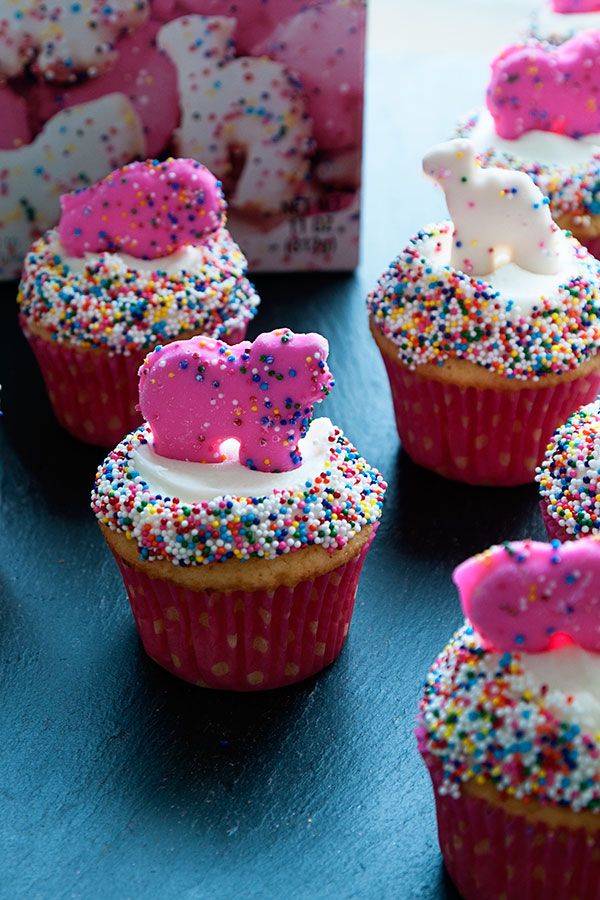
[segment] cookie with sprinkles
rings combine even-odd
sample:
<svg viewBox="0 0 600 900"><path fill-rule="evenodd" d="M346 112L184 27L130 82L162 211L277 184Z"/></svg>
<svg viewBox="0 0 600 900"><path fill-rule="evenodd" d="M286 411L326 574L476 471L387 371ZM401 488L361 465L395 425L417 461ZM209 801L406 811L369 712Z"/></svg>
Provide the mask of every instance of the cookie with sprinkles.
<svg viewBox="0 0 600 900"><path fill-rule="evenodd" d="M596 401L575 412L564 425L557 429L546 451L545 456L536 474L540 497L540 507L549 537L566 541L600 533L600 404Z"/></svg>
<svg viewBox="0 0 600 900"><path fill-rule="evenodd" d="M226 206L219 181L195 159L169 159L162 162L150 160L128 164L96 184L61 198L62 213L59 225L34 242L26 258L18 295L21 326L38 360L56 416L61 425L82 441L109 446L142 421L137 407L137 370L150 349L197 333L233 343L243 338L260 300L246 276L247 261L226 228Z"/></svg>
<svg viewBox="0 0 600 900"><path fill-rule="evenodd" d="M119 567L145 651L162 666L185 680L204 686L236 690L257 690L293 683L317 672L337 658L347 635L362 565L379 523L386 486L380 473L366 462L339 429L326 418L313 419L313 408L333 387L326 340L317 334L295 334L285 327L234 346L206 337L176 342L150 353L140 370L140 405L149 422L123 439L98 469L91 505Z"/></svg>
<svg viewBox="0 0 600 900"><path fill-rule="evenodd" d="M597 256L600 245L600 121L597 111L597 97L600 90L600 31L584 31L557 47L535 40L509 46L492 61L490 79L486 91L486 108L469 114L458 125L458 136L471 139L484 164L528 173L548 199L553 217L562 229L569 230Z"/></svg>
<svg viewBox="0 0 600 900"><path fill-rule="evenodd" d="M440 846L447 870L465 900L478 900L483 897L519 900L523 897L596 897L600 863L595 847L600 836L600 595L599 590L600 540L588 536L575 544L506 542L464 562L454 574L466 620L430 668L420 704L417 732L419 749L431 775L436 802Z"/></svg>
<svg viewBox="0 0 600 900"><path fill-rule="evenodd" d="M570 235L553 224L546 198L526 173L482 166L471 141L458 139L436 147L425 156L424 171L444 189L452 221L428 226L413 238L383 274L368 298L371 330L381 352L391 387L398 430L403 446L414 461L445 476L470 483L506 486L531 482L554 429L579 407L595 398L600 388L600 264Z"/></svg>

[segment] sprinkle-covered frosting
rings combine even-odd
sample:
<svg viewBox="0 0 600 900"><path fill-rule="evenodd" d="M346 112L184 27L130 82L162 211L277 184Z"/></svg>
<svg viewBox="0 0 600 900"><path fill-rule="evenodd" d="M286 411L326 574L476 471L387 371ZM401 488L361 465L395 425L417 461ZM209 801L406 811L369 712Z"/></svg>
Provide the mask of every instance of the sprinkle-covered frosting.
<svg viewBox="0 0 600 900"><path fill-rule="evenodd" d="M98 470L92 496L92 507L99 521L114 531L125 533L136 542L143 560L167 560L178 566L200 565L233 559L272 558L317 544L332 552L344 546L364 527L379 520L386 486L380 473L363 459L338 428L331 427L322 471L291 487L272 490L256 497L220 495L208 500L189 502L155 493L135 468L136 451L153 440L147 425L129 435L108 456ZM173 461L165 460L166 469Z"/></svg>
<svg viewBox="0 0 600 900"><path fill-rule="evenodd" d="M54 229L35 242L26 258L18 298L21 314L32 323L46 330L54 340L84 347L106 348L115 353L129 353L172 340L189 331L198 331L220 339L243 328L255 313L259 299L249 281L245 278L246 260L227 230L222 228L197 245L186 247L168 257L148 262L113 253L86 254L85 261L67 257Z"/></svg>
<svg viewBox="0 0 600 900"><path fill-rule="evenodd" d="M542 160L535 160L519 154L519 141L515 141L514 151L508 151L503 144L497 147L492 144L481 146L475 136L481 116L488 113L473 112L458 124L456 132L458 137L474 139L477 145L478 154L483 164L526 172L549 200L552 212L555 217L563 214L600 215L600 153L591 147L588 159L568 165ZM572 139L577 144L582 142Z"/></svg>
<svg viewBox="0 0 600 900"><path fill-rule="evenodd" d="M570 417L566 424L558 429L547 449L544 460L537 472L536 478L547 512L565 532L570 537L579 537L583 535L600 532L600 403L596 401L582 408Z"/></svg>
<svg viewBox="0 0 600 900"><path fill-rule="evenodd" d="M527 380L574 369L597 352L600 345L600 264L574 240L569 240L573 266L561 276L536 276L533 293L528 288L527 274L508 265L487 277L472 277L449 266L453 228L452 223L441 223L419 233L385 271L368 299L368 306L375 326L398 347L398 357L411 369L430 362L442 365L446 358L463 358L506 378Z"/></svg>
<svg viewBox="0 0 600 900"><path fill-rule="evenodd" d="M537 675L538 662L544 665L549 654L498 653L484 648L480 639L468 623L453 638L430 669L420 707L419 741L422 752L439 760L444 774L440 792L459 796L461 784L470 781L490 783L510 796L573 809L600 811L600 733L582 712L582 699L569 690L551 689L546 679ZM579 648L566 647L551 656L554 666L558 667L564 654L564 672L568 673L574 660L581 662L592 656Z"/></svg>

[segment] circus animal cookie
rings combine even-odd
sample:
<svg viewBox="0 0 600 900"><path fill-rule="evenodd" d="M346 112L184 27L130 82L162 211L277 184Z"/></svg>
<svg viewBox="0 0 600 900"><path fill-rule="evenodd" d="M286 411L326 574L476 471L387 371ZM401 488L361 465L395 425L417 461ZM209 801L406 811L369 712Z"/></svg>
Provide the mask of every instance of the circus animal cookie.
<svg viewBox="0 0 600 900"><path fill-rule="evenodd" d="M114 61L114 42L121 34L140 25L148 15L149 3L145 0L111 0L110 4L95 0L78 0L77 4L68 0L55 0L50 4L40 3L35 0L19 0L3 4L4 15L0 24L0 76L9 77L21 76L28 65L48 80L74 82L81 73L92 77L109 67Z"/></svg>
<svg viewBox="0 0 600 900"><path fill-rule="evenodd" d="M28 89L29 110L36 127L40 127L52 116L61 110L80 103L86 103L108 93L119 92L128 97L142 124L145 142L143 156L157 157L164 152L179 121L179 116L176 72L170 60L156 45L156 34L160 26L155 21L148 21L134 31L123 36L116 45L114 62L108 70L95 77L68 84L40 80Z"/></svg>
<svg viewBox="0 0 600 900"><path fill-rule="evenodd" d="M494 547L487 553L466 561L454 572L454 581L459 589L463 611L481 637L492 647L500 651L538 653L550 649L558 639L568 638L586 650L600 653L600 540L589 539L566 545L560 550L553 544L531 542L513 543L509 555L504 547Z"/></svg>
<svg viewBox="0 0 600 900"><path fill-rule="evenodd" d="M494 120L496 132L500 137L513 140L530 131L548 131L576 138L586 135L600 133L600 112L596 100L600 85L600 32L584 33L557 47L551 47L537 42L509 47L492 62L492 75L487 93L487 104Z"/></svg>
<svg viewBox="0 0 600 900"><path fill-rule="evenodd" d="M31 141L31 131L28 119L27 106L25 100L8 86L4 85L0 87L0 120L3 124L0 136L0 150L5 150L15 149Z"/></svg>
<svg viewBox="0 0 600 900"><path fill-rule="evenodd" d="M384 272L368 299L372 333L379 347L390 381L398 430L404 448L414 461L443 475L473 484L512 485L531 481L553 430L583 403L592 401L600 387L600 264L572 238L554 228L540 193L523 174L476 168L471 147L461 140L434 149L425 158L424 169L443 183L456 221L429 226L416 236Z"/></svg>
<svg viewBox="0 0 600 900"><path fill-rule="evenodd" d="M225 219L225 203L219 184L211 172L198 162L186 159L173 159L161 164L151 161L131 163L90 187L61 197L62 212L58 228L59 241L70 256L83 257L87 252L100 253L106 251L130 254L140 259L153 259L167 256L187 245L201 242L223 226Z"/></svg>
<svg viewBox="0 0 600 900"><path fill-rule="evenodd" d="M229 348L215 341L194 339L151 352L140 373L140 406L145 413L150 407L151 422L126 437L99 467L91 502L103 534L120 568L144 648L155 661L179 677L203 686L239 690L274 688L301 680L323 669L339 655L348 630L361 569L380 517L386 484L328 418L311 420L312 404L333 384L325 363L328 342L320 336L281 329ZM212 448L211 454L186 453L194 426ZM265 463L263 436L273 459ZM173 458L180 447L189 459ZM251 453L262 472L246 456ZM177 439L178 421L184 435ZM169 397L178 407L171 411Z"/></svg>
<svg viewBox="0 0 600 900"><path fill-rule="evenodd" d="M545 456L536 475L539 488L541 511L549 538L563 541L581 538L591 534L600 534L600 404L596 401L574 412L567 422L558 428L546 450Z"/></svg>
<svg viewBox="0 0 600 900"><path fill-rule="evenodd" d="M34 243L26 259L19 293L20 323L37 357L58 421L75 436L87 442L108 445L139 424L137 371L149 350L174 340L200 334L230 342L241 341L259 300L245 276L246 260L225 227L225 204L217 179L197 161L169 159L163 162L149 161L124 166L93 187L62 198L63 213L59 225Z"/></svg>
<svg viewBox="0 0 600 900"><path fill-rule="evenodd" d="M458 135L472 140L483 164L527 172L548 198L553 218L560 227L571 232L594 252L598 249L595 238L600 237L600 121L596 99L600 86L600 31L581 35L555 49L536 41L509 47L493 61L491 79L487 91L487 109L472 115L459 125Z"/></svg>
<svg viewBox="0 0 600 900"><path fill-rule="evenodd" d="M61 193L85 187L142 152L143 142L139 121L128 100L120 94L111 94L95 102L71 108L53 117L33 142L16 149L0 151L0 222L5 223L6 237L0 241L0 278L13 278L19 275L23 258L31 242L56 222L59 216L59 197Z"/></svg>
<svg viewBox="0 0 600 900"><path fill-rule="evenodd" d="M503 263L511 262L525 270L545 275L552 275L560 272L564 248L564 236L553 222L545 198L529 177L522 172L510 172L497 168L483 169L476 157L473 144L466 140L457 139L433 148L424 158L423 168L443 189L454 226L454 236L451 255L451 265L474 275L483 275L495 272L500 258Z"/></svg>
<svg viewBox="0 0 600 900"><path fill-rule="evenodd" d="M152 429L155 450L161 455L174 459L208 463L221 460L220 446L226 438L235 438L240 442L239 462L255 470L280 472L296 468L303 462L297 444L306 433L314 405L326 396L333 384L327 365L328 343L318 334L295 335L286 328L259 336L254 343L244 342L231 347L220 341L204 337L175 342L164 348L158 347L146 359L140 370L140 410Z"/></svg>
<svg viewBox="0 0 600 900"><path fill-rule="evenodd" d="M600 0L542 0L541 6L534 15L531 25L531 36L538 39L554 44L559 44L570 39L581 32L595 30L600 28Z"/></svg>
<svg viewBox="0 0 600 900"><path fill-rule="evenodd" d="M524 897L594 897L600 874L600 862L595 851L600 831L600 541L589 537L569 546L521 541L494 547L462 564L454 573L467 622L453 637L429 670L421 703L417 731L418 744L434 785L441 852L450 875L464 900L492 897L519 900Z"/></svg>
<svg viewBox="0 0 600 900"><path fill-rule="evenodd" d="M167 23L158 33L158 44L171 58L177 69L182 106L182 121L175 138L179 153L202 160L224 183L232 207L259 215L281 212L284 204L295 196L307 174L311 147L311 127L300 88L280 64L266 59L234 58L233 34L236 24L234 18L190 16ZM242 160L241 172L235 177L232 161L236 156Z"/></svg>

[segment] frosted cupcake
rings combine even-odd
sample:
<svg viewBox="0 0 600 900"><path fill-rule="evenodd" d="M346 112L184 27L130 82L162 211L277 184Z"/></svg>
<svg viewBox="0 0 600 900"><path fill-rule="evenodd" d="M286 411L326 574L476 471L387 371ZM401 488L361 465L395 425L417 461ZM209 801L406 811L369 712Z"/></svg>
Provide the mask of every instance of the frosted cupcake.
<svg viewBox="0 0 600 900"><path fill-rule="evenodd" d="M21 326L37 358L59 423L81 441L111 445L143 421L137 411L137 370L149 349L176 339L203 333L232 343L242 339L260 301L245 276L246 260L226 229L225 203L219 183L206 168L193 160L171 159L164 162L148 161L124 166L91 188L61 197L62 215L58 226L34 243L26 259L18 296Z"/></svg>
<svg viewBox="0 0 600 900"><path fill-rule="evenodd" d="M553 539L570 540L600 533L600 403L596 401L576 411L555 433L546 451L545 456L536 476L539 487L541 511L549 537Z"/></svg>
<svg viewBox="0 0 600 900"><path fill-rule="evenodd" d="M600 109L596 103L600 85L600 31L584 33L556 48L534 41L508 47L492 62L490 82L487 89L487 109L469 116L458 128L459 136L471 139L485 164L514 169L528 173L548 198L555 221L596 252L600 235Z"/></svg>
<svg viewBox="0 0 600 900"><path fill-rule="evenodd" d="M330 664L338 656L348 632L361 568L379 521L386 484L327 418L312 420L313 405L327 394L333 383L327 364L328 344L322 336L280 329L231 347L215 339L199 337L173 343L148 355L140 371L140 408L148 423L124 439L99 467L91 502L103 534L119 566L144 648L159 664L185 680L207 687L241 690L273 688L304 679Z"/></svg>
<svg viewBox="0 0 600 900"><path fill-rule="evenodd" d="M534 38L554 44L560 44L572 38L583 31L600 29L600 0L543 0L542 4L534 16L531 27L531 34Z"/></svg>
<svg viewBox="0 0 600 900"><path fill-rule="evenodd" d="M417 732L419 748L431 775L435 796L440 847L448 871L464 900L526 900L575 897L591 900L600 896L600 860L597 849L600 834L600 624L597 591L600 575L600 542L589 537L571 545L518 542L495 547L465 562L453 573L467 621L434 662L427 677Z"/></svg>
<svg viewBox="0 0 600 900"><path fill-rule="evenodd" d="M580 405L594 398L600 387L600 265L579 243L555 227L540 191L524 173L480 168L471 142L459 139L436 147L424 159L424 170L442 185L453 221L429 226L416 236L389 266L368 298L371 330L381 352L390 381L398 429L403 446L414 461L445 476L474 484L515 485L531 481L554 429Z"/></svg>

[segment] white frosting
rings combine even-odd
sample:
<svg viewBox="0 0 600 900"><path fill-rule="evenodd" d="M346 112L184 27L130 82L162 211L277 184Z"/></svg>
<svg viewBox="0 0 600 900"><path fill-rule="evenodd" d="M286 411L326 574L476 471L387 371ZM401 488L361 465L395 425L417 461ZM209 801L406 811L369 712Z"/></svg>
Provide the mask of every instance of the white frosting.
<svg viewBox="0 0 600 900"><path fill-rule="evenodd" d="M488 275L508 261L530 272L554 276L561 272L566 245L565 235L554 225L549 207L540 189L526 173L492 166L482 167L476 157L477 148L471 140L458 138L433 147L424 157L423 170L443 188L454 227L454 238L451 248L451 265L472 275Z"/></svg>
<svg viewBox="0 0 600 900"><path fill-rule="evenodd" d="M600 654L592 653L573 645L566 645L551 652L522 655L521 659L532 689L538 693L543 686L547 686L548 691L543 702L559 720L577 723L583 729L591 732L593 736L600 733ZM572 698L571 702L567 702L567 697Z"/></svg>
<svg viewBox="0 0 600 900"><path fill-rule="evenodd" d="M545 5L536 13L533 28L534 33L539 39L566 40L584 31L600 29L600 12L568 13L558 13L551 9L549 5ZM548 4L549 0L544 0Z"/></svg>
<svg viewBox="0 0 600 900"><path fill-rule="evenodd" d="M156 454L150 443L141 445L132 452L131 465L148 485L151 492L190 503L211 500L220 496L259 497L270 495L276 490L292 490L303 487L306 481L312 480L324 470L331 446L329 438L335 430L330 420L324 417L312 421L307 434L298 444L303 461L300 467L284 473L268 473L251 470L239 463L238 442L232 439L224 442L221 449L226 458L223 462L215 464L194 463L169 459Z"/></svg>
<svg viewBox="0 0 600 900"><path fill-rule="evenodd" d="M561 285L567 284L571 278L580 273L584 275L586 271L584 263L575 256L571 245L566 242L561 259L561 270L556 274L547 275L534 273L509 262L502 264L492 273L485 275L482 279L501 294L500 299L506 302L514 301L507 315L517 318L521 315L530 315L533 306L538 305L542 297L549 297L556 293ZM423 256L435 267L443 268L451 265L452 235L450 231L430 238L424 238L421 245Z"/></svg>
<svg viewBox="0 0 600 900"><path fill-rule="evenodd" d="M168 256L145 260L123 253L111 253L111 262L116 268L131 269L146 274L158 271L165 272L167 276L178 275L185 271L192 272L201 268L206 259L206 251L202 246L186 245ZM56 232L48 241L51 250L58 255L74 274L80 275L84 273L86 266L95 265L102 259L102 254L86 252L83 257L75 257L68 254L59 239Z"/></svg>
<svg viewBox="0 0 600 900"><path fill-rule="evenodd" d="M546 131L528 131L515 140L502 139L496 132L494 120L489 110L483 109L478 116L477 121L469 136L478 151L482 153L492 149L498 153L513 156L526 163L538 163L544 166L568 167L584 165L593 161L594 156L600 152L600 135L586 135L579 139Z"/></svg>

